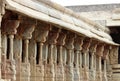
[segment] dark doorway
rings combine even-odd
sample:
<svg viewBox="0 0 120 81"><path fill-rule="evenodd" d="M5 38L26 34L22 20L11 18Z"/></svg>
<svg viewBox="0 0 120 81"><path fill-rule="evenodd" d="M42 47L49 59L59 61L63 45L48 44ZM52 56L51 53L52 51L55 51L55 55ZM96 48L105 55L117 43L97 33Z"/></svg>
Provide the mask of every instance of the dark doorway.
<svg viewBox="0 0 120 81"><path fill-rule="evenodd" d="M120 44L120 27L110 27L111 34L110 32L110 34L114 42ZM118 62L120 65L120 48L119 46L118 57Z"/></svg>

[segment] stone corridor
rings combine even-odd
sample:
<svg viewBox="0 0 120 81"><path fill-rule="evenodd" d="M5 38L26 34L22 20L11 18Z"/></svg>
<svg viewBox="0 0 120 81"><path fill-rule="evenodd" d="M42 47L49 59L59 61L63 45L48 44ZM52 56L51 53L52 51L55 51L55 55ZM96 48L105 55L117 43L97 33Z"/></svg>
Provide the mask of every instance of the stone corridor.
<svg viewBox="0 0 120 81"><path fill-rule="evenodd" d="M0 81L110 81L111 80L112 72L109 67L113 64L117 64L118 60L117 56L118 52L118 49L119 45L114 43L107 32L105 32L109 30L102 28L102 27L84 19L82 20L85 24L82 23L80 19L75 19L76 17L74 18L76 21L80 21L85 27L83 29L79 27L80 28L77 28L79 24L76 24L79 22L75 22L73 26L73 23L72 25L70 20L66 20L66 22L71 24L67 27L67 24L63 24L66 28L58 24L58 23L62 24L62 22L57 22L54 18L58 19L60 18L55 18L57 14L52 12L52 8L50 13L49 16L53 17L53 19L54 23L46 22L41 19L40 21L32 16L26 16L26 12L22 15L20 10L20 12L18 12L17 8L9 7L10 5L6 6L8 1L11 4L17 4L11 1L13 0L5 0L6 1L6 5L2 4L2 0L0 0L1 13L0 18L1 27L0 32L0 54L1 52L0 59L0 65L1 63L0 72ZM61 9L62 7L55 4L54 5ZM66 15L62 17L64 17L68 19L71 19ZM93 25L97 27L98 28L92 28ZM44 1L43 1L45 5L48 4ZM68 13L66 10L65 14L69 13L70 11ZM77 29L81 30L79 33ZM18 2L20 1L16 0L14 1ZM42 18L42 15L39 14L40 16ZM5 9L2 7L5 6ZM22 4L22 0L20 3ZM30 13L33 13L31 12L27 11ZM28 4L27 1L26 4ZM100 28L101 31L99 31ZM88 31L90 32L85 32Z"/></svg>

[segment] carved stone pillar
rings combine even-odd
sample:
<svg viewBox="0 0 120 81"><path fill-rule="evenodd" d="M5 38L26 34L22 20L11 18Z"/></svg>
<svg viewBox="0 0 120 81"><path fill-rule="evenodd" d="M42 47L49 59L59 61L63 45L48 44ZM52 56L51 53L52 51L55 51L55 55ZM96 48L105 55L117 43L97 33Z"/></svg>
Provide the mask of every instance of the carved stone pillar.
<svg viewBox="0 0 120 81"><path fill-rule="evenodd" d="M16 81L20 81L20 69L21 65L19 64L21 64L21 60L22 50L22 42L21 38L15 35L14 41L14 45L13 49L14 47L13 54L14 52L14 57L16 64Z"/></svg>
<svg viewBox="0 0 120 81"><path fill-rule="evenodd" d="M63 60L63 46L65 43L66 36L65 32L67 31L62 30L59 34L59 36L57 40L57 63L55 67L55 81L64 81L64 73Z"/></svg>
<svg viewBox="0 0 120 81"><path fill-rule="evenodd" d="M65 67L65 81L74 81L74 76L73 69L73 65L71 59L72 61L72 57L71 56L73 55L71 55L74 48L74 42L75 34L73 33L68 33L66 39L65 46L67 50L67 65Z"/></svg>
<svg viewBox="0 0 120 81"><path fill-rule="evenodd" d="M96 75L96 80L98 81L102 81L102 68L101 64L103 53L104 48L104 44L100 43L102 44L98 44L96 52L98 57L99 58L96 58L98 62L97 62L98 64L97 67L98 65Z"/></svg>
<svg viewBox="0 0 120 81"><path fill-rule="evenodd" d="M6 69L5 70L6 66L6 61L7 49L7 35L6 34L2 34L1 39L2 37L2 54L1 52L2 56L2 62L0 63L2 63L1 67L2 73L2 78L5 79L6 77L6 71L5 73Z"/></svg>
<svg viewBox="0 0 120 81"><path fill-rule="evenodd" d="M46 38L48 35L50 29L50 25L49 25L45 23L38 23L36 30L35 29L34 39L37 43L38 44L37 47L37 53L38 53L36 57L36 62L37 60L36 65L36 72L35 70L36 74L36 81L44 81L44 66L43 61L44 63L43 56L43 47L46 40ZM32 77L30 78L32 79ZM30 80L32 81L34 80Z"/></svg>
<svg viewBox="0 0 120 81"><path fill-rule="evenodd" d="M84 39L82 48L83 58L84 56L83 69L83 80L88 81L89 79L89 67L87 63L88 61L89 63L89 59L87 59L87 56L89 56L89 49L91 41L91 39L87 38L85 39Z"/></svg>
<svg viewBox="0 0 120 81"><path fill-rule="evenodd" d="M80 81L80 77L82 77L81 72L81 68L80 65L82 64L79 63L81 58L80 56L80 52L82 48L83 41L83 37L76 36L78 37L75 38L74 45L75 52L74 59L74 81ZM80 57L80 58L79 59L79 57Z"/></svg>
<svg viewBox="0 0 120 81"><path fill-rule="evenodd" d="M49 32L48 37L48 41L47 39L48 45L48 62L49 63L45 64L44 72L45 70L44 74L45 72L44 77L44 81L55 81L55 71L54 68L55 70L54 65L54 59L53 61L54 58L53 57L54 53L53 55L54 51L53 53L54 49L53 51L54 45L58 42L56 41L59 35L59 29L54 27L53 27L51 31Z"/></svg>
<svg viewBox="0 0 120 81"><path fill-rule="evenodd" d="M1 30L2 30L2 33L4 35L6 34L6 37L7 37L7 42L8 44L7 44L7 52L6 52L6 56L3 56L6 61L6 64L3 65L3 67L5 67L5 68L3 68L4 70L3 70L4 71L3 74L5 74L7 76L3 78L6 78L6 79L11 79L11 81L13 81L16 80L16 67L15 67L15 60L13 59L13 39L14 39L14 36L16 34L17 30L16 29L18 28L20 22L19 20L17 20L17 16L16 15L18 14L14 14L10 12L6 12L6 14L4 16L3 20L2 20L2 25L1 26L3 26L1 27L2 29ZM14 18L16 16L16 18ZM12 19L13 17L14 19ZM12 16L12 18L11 17Z"/></svg>
<svg viewBox="0 0 120 81"><path fill-rule="evenodd" d="M108 56L110 48L109 44L108 46L107 44L105 47L104 45L103 58L103 72L102 81L108 81L107 76L107 62L106 64Z"/></svg>
<svg viewBox="0 0 120 81"><path fill-rule="evenodd" d="M96 76L95 78L96 73L96 69L94 64L96 60L95 57L97 56L95 54L98 42L94 40L93 40L91 45L90 46L90 53L91 57L89 61L90 61L89 70L90 68L89 79L91 81L95 81L95 80Z"/></svg>
<svg viewBox="0 0 120 81"><path fill-rule="evenodd" d="M34 30L35 26L35 22L29 19L27 19L22 21L21 22L21 23L18 29L18 34L22 39L21 38L22 42L22 49L21 62L22 60L21 65L21 66L20 70L21 68L20 73L20 78L21 76L20 80L21 79L20 81L30 81L30 64L28 58L28 54L29 40L30 39L32 38L32 34Z"/></svg>

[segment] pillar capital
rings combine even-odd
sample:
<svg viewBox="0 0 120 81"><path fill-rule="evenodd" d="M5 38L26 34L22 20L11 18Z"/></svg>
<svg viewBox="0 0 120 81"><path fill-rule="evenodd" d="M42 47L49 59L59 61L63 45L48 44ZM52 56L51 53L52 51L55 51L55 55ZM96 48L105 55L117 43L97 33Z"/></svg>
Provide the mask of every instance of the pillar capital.
<svg viewBox="0 0 120 81"><path fill-rule="evenodd" d="M109 54L110 46L109 45L105 45L104 47L103 54L103 59L107 59L107 55Z"/></svg>
<svg viewBox="0 0 120 81"><path fill-rule="evenodd" d="M95 53L96 51L97 46L99 42L95 40L91 40L93 41L90 46L90 51L89 49L90 53Z"/></svg>
<svg viewBox="0 0 120 81"><path fill-rule="evenodd" d="M61 30L61 33L60 31L59 36L57 40L57 45L63 46L65 43L66 35L65 31L66 32L65 30Z"/></svg>
<svg viewBox="0 0 120 81"><path fill-rule="evenodd" d="M83 42L82 49L82 50L84 53L89 51L89 48L92 40L89 38L85 38Z"/></svg>
<svg viewBox="0 0 120 81"><path fill-rule="evenodd" d="M73 33L68 32L67 35L65 43L65 47L70 50L73 49L74 49L74 39L76 35Z"/></svg>
<svg viewBox="0 0 120 81"><path fill-rule="evenodd" d="M56 44L57 43L57 39L59 35L59 33L61 30L60 29L53 26L51 31L49 31L48 38L47 42L50 44Z"/></svg>
<svg viewBox="0 0 120 81"><path fill-rule="evenodd" d="M96 54L99 56L103 56L104 46L106 44L102 43L100 43L97 45L97 49Z"/></svg>
<svg viewBox="0 0 120 81"><path fill-rule="evenodd" d="M84 37L78 36L75 38L74 45L75 50L82 50L82 48Z"/></svg>
<svg viewBox="0 0 120 81"><path fill-rule="evenodd" d="M34 36L34 40L36 40L38 42L45 42L46 41L46 37L47 37L50 30L50 24L47 24L42 22L38 22L37 27L35 29Z"/></svg>
<svg viewBox="0 0 120 81"><path fill-rule="evenodd" d="M32 21L28 20L30 21L26 20L22 20L19 27L18 28L17 33L18 31L18 35L16 36L22 37L24 39L31 39L32 38L32 34L34 30L36 25L36 21Z"/></svg>

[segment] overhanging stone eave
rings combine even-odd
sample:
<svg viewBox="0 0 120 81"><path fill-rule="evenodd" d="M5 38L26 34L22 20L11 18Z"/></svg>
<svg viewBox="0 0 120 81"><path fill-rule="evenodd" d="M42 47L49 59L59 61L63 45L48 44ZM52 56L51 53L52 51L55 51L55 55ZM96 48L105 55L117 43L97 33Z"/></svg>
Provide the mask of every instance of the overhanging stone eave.
<svg viewBox="0 0 120 81"><path fill-rule="evenodd" d="M32 9L28 7L26 7L15 2L11 0L4 0L6 5L5 8L9 10L15 11L26 15L35 19L44 21L50 23L57 24L59 26L64 28L75 32L86 36L90 38L94 38L102 42L113 45L119 45L110 40L106 38L98 36L98 35L93 33L88 30L86 30L80 27L73 25L69 23L67 23L63 21L50 16L40 12Z"/></svg>

